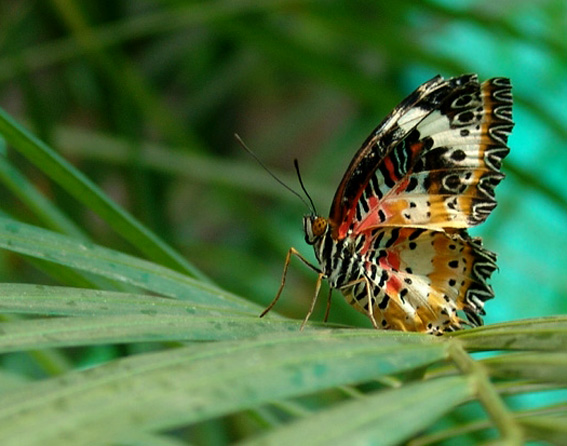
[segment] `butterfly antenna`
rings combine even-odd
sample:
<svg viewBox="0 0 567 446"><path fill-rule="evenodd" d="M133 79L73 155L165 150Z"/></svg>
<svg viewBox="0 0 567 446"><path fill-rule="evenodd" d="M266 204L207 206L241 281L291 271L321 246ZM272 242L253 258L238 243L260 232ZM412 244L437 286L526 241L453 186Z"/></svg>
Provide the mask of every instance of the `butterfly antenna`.
<svg viewBox="0 0 567 446"><path fill-rule="evenodd" d="M310 204L311 204L310 209L313 213L315 215L317 215L316 208L315 209L314 203L311 197L307 191L305 187L300 173L298 161L297 159L294 159L294 164L297 174L300 185L303 191L308 199Z"/></svg>
<svg viewBox="0 0 567 446"><path fill-rule="evenodd" d="M314 210L313 203L310 196L306 192L300 177L299 177L302 188L306 194L311 204L310 208L309 204L301 195L286 184L273 173L256 155L243 141L238 134L234 133L235 138L241 146L249 155L253 157L260 166L275 180L281 185L300 199L310 210ZM299 176L299 171L297 165L297 160L295 160L296 164L296 169Z"/></svg>

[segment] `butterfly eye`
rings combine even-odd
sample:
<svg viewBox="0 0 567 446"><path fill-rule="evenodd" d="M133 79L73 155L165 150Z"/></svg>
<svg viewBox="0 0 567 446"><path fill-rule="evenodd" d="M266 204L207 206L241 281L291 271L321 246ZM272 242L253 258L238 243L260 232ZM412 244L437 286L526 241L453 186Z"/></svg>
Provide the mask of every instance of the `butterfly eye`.
<svg viewBox="0 0 567 446"><path fill-rule="evenodd" d="M312 223L312 227L311 228L312 234L316 237L323 235L326 229L327 225L327 221L325 218L321 217L317 217Z"/></svg>

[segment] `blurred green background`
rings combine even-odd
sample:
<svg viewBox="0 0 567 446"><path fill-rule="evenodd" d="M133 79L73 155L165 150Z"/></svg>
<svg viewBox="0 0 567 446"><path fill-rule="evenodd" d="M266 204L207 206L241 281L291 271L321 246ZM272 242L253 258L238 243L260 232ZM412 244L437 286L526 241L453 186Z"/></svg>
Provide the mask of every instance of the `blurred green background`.
<svg viewBox="0 0 567 446"><path fill-rule="evenodd" d="M221 286L265 306L278 288L285 253L291 245L312 259L301 230L302 203L270 178L233 140L235 131L287 183L297 188L291 160L298 157L305 183L324 216L348 162L369 133L395 105L420 84L439 73L446 77L474 71L483 79L495 76L511 77L514 87L516 126L509 142L511 152L503 168L508 177L497 189L499 205L487 222L472 232L483 237L487 247L499 254L499 268L492 279L497 298L487 304L487 323L564 313L567 309L567 192L564 185L567 172L567 4L561 0L535 1L285 1L132 1L25 0L0 2L0 106L89 176L118 202ZM100 245L137 253L90 212L83 209L8 147L7 157ZM305 314L314 288L315 274L294 261L285 293L276 310L299 319ZM54 281L13 253L0 252L0 279L7 282L50 283ZM33 215L7 187L0 187L1 211L23 221L39 224ZM369 322L352 311L336 294L330 320L368 326ZM320 320L325 306L321 304L313 317Z"/></svg>

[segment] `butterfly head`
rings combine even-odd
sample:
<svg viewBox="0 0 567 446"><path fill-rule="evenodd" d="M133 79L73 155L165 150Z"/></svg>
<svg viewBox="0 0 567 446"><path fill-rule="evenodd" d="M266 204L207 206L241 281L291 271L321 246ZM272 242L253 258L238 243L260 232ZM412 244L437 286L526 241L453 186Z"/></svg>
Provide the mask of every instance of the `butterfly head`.
<svg viewBox="0 0 567 446"><path fill-rule="evenodd" d="M305 234L305 239L307 244L312 245L321 237L327 232L329 226L327 219L322 217L313 214L304 216L303 221L303 226Z"/></svg>

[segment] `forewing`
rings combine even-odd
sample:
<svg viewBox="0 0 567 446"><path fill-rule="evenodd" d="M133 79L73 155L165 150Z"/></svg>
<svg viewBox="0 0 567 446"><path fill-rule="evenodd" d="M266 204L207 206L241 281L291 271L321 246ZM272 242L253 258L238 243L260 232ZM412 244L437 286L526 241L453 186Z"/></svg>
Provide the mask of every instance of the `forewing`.
<svg viewBox="0 0 567 446"><path fill-rule="evenodd" d="M332 204L330 216L334 238L342 238L349 234L355 235L371 228L382 226L420 227L433 229L464 228L476 225L485 220L495 206L494 189L504 176L500 171L502 159L508 154L507 138L513 126L511 86L508 79L495 78L479 84L476 75L465 75L447 80L437 77L421 86L391 113L367 140L352 161L338 189Z"/></svg>

